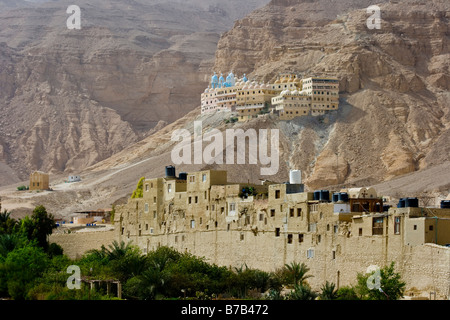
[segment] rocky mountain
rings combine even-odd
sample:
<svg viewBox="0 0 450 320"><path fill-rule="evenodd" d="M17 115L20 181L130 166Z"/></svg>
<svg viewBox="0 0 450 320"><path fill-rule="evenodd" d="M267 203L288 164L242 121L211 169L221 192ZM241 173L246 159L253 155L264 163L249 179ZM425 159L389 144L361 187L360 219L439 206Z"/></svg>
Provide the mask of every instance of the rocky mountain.
<svg viewBox="0 0 450 320"><path fill-rule="evenodd" d="M450 73L449 2L444 0L424 1L415 0L399 1L377 1L381 11L381 29L369 29L367 7L375 3L368 1L314 1L273 0L266 6L238 21L233 28L221 37L216 54L215 70L231 69L239 73L244 72L249 73L251 78L267 81L276 77L278 73L292 71L305 75L335 75L340 79L341 105L335 120L328 124L329 130L321 137L300 128L297 135L289 140L289 165L304 170L311 187L319 187L353 181L378 182L450 161L450 139Z"/></svg>
<svg viewBox="0 0 450 320"><path fill-rule="evenodd" d="M53 173L82 171L86 167L110 156L141 139L166 124L174 121L199 105L199 95L204 89L204 79L209 74L220 33L230 28L235 20L269 1L264 0L238 1L198 0L182 1L178 0L76 1L81 10L81 30L69 30L65 24L69 16L65 11L74 1L13 1L1 0L0 5L0 186L28 178L30 170L41 170Z"/></svg>

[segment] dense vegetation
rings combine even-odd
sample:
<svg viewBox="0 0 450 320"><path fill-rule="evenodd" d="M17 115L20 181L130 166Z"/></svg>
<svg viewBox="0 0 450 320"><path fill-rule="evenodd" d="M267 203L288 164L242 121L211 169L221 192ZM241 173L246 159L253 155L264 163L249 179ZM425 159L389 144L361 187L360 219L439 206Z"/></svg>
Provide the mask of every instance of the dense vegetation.
<svg viewBox="0 0 450 320"><path fill-rule="evenodd" d="M72 260L65 256L58 245L48 243L47 237L56 226L52 215L47 213L45 207L39 206L34 211L32 216L16 221L5 211L0 214L0 296L15 299L114 299L116 292L111 291L111 296L107 296L106 285L98 285L91 291L88 284L83 282L80 289L70 290L67 286L68 275L67 268L73 265L79 266L82 280L119 280L123 287L122 298L129 299L232 299L312 300L317 299L327 300L396 299L402 297L405 285L401 280L399 274L395 273L393 264L380 270L382 291L368 289L366 283L370 274L358 274L356 287L342 287L336 290L335 284L326 282L318 292L312 290L307 281L312 276L308 267L303 263L290 263L272 273L250 268L244 265L238 268L229 268L207 263L204 259L185 253L181 253L166 247L162 247L145 255L134 245L114 242L107 247L103 246L98 250L90 250L80 259Z"/></svg>

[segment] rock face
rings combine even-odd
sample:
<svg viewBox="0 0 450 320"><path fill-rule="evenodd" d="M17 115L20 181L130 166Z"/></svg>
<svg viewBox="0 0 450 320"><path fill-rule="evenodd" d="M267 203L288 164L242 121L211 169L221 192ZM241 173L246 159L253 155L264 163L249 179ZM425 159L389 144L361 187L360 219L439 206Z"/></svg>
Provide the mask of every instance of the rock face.
<svg viewBox="0 0 450 320"><path fill-rule="evenodd" d="M79 171L117 152L148 135L159 124L172 122L199 105L199 97L206 84L206 77L210 74L217 43L221 32L231 27L234 20L240 18L255 8L268 2L268 0L255 0L243 2L235 0L225 2L213 0L169 1L148 0L126 1L76 1L81 10L81 30L70 30L65 26L69 15L65 11L74 1L11 1L1 0L0 6L0 159L3 168L8 169L8 177L0 175L0 185L27 178L30 171L37 169L50 172Z"/></svg>
<svg viewBox="0 0 450 320"><path fill-rule="evenodd" d="M449 4L446 0L423 1L416 0L398 1L376 1L381 9L381 29L368 29L366 20L371 16L365 11L372 1L302 1L274 0L267 5L235 23L234 28L224 34L219 41L215 65L216 70L234 69L237 73L248 73L250 79L269 81L282 72L294 71L304 75L335 75L340 78L340 109L336 115L336 119L329 122L329 129L322 138L303 127L295 136L286 137L291 144L289 155L291 165L307 174L309 187L314 188L343 183L367 183L378 182L449 161L450 142L450 78Z"/></svg>

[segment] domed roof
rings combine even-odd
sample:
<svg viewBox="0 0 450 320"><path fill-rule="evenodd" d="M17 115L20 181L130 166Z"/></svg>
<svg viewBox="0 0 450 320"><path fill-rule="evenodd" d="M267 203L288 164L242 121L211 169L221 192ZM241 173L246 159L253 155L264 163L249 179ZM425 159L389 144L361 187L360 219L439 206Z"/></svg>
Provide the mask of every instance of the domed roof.
<svg viewBox="0 0 450 320"><path fill-rule="evenodd" d="M212 81L217 80L218 82L218 77L216 73L214 71L214 74L211 78Z"/></svg>
<svg viewBox="0 0 450 320"><path fill-rule="evenodd" d="M244 74L243 79L241 79L245 82L249 81L248 80L245 73Z"/></svg>
<svg viewBox="0 0 450 320"><path fill-rule="evenodd" d="M292 90L292 94L297 95L299 94L299 91L298 90L294 90L293 92Z"/></svg>

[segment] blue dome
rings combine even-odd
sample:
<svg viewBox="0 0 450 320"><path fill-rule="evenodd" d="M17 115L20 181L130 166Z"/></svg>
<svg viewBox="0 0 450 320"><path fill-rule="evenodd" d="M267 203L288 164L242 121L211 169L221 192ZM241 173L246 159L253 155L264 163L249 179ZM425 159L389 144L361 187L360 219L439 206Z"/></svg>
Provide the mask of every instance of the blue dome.
<svg viewBox="0 0 450 320"><path fill-rule="evenodd" d="M218 77L216 73L215 72L211 79L212 82L218 82Z"/></svg>
<svg viewBox="0 0 450 320"><path fill-rule="evenodd" d="M244 74L243 81L245 82L249 81L248 80L246 76L246 74Z"/></svg>

